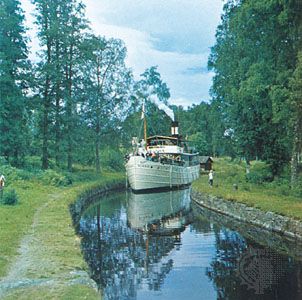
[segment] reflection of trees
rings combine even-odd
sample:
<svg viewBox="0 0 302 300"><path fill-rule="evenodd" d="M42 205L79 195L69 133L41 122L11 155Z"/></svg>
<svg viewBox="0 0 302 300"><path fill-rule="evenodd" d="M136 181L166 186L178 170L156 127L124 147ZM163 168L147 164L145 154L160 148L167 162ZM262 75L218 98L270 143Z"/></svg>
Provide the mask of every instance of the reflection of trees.
<svg viewBox="0 0 302 300"><path fill-rule="evenodd" d="M159 290L165 278L173 266L173 262L168 255L177 244L180 233L190 221L193 215L195 219L191 228L198 233L214 234L216 250L210 266L207 270L207 275L213 283L217 291L217 299L243 300L256 299L278 299L295 300L302 299L301 285L302 281L301 274L301 264L289 257L275 252L268 247L270 239L262 246L243 237L252 235L240 234L232 230L225 230L230 226L210 217L204 212L196 213L193 206L193 213L187 209L171 211L167 207L165 211L170 213L158 220L159 214L155 213L156 222L151 214L145 214L138 223L132 218L132 224L138 225L135 230L130 227L128 205L126 210L126 203L123 194L120 198L103 199L99 203L89 208L81 218L80 227L80 233L83 237L82 242L84 255L89 265L92 277L104 291L106 299L135 299L137 291L141 289ZM249 253L250 249L268 251L268 258L275 258L270 262L270 268L265 268L265 257L252 257L253 265L263 266L255 271L262 270L261 278L269 277L275 283L265 290L263 295L256 295L255 291L242 283L242 278L238 269L238 263ZM138 212L142 213L140 205L136 205L137 209L133 215L142 216ZM281 275L277 278L273 276L279 271ZM163 211L158 206L155 211ZM152 205L148 202L151 212ZM173 226L180 223L181 227ZM225 220L225 216L220 216L223 220Z"/></svg>
<svg viewBox="0 0 302 300"><path fill-rule="evenodd" d="M172 260L163 261L165 256L173 249L175 240L173 236L148 236L138 231L134 231L127 226L127 221L122 219L118 210L111 218L100 215L100 208L96 216L92 216L86 215L81 221L81 227L80 234L83 236L82 245L85 258L89 265L91 272L91 276L104 291L108 299L128 299L134 297L138 288L144 286L150 289L155 290L159 289L163 280L172 268L173 264Z"/></svg>
<svg viewBox="0 0 302 300"><path fill-rule="evenodd" d="M194 218L194 222L192 225L192 229L193 227L197 232L206 234L212 232L212 229L211 224L208 219L201 214L197 212L193 208L193 214L192 218Z"/></svg>
<svg viewBox="0 0 302 300"><path fill-rule="evenodd" d="M216 254L207 273L208 277L213 281L217 289L218 299L246 299L301 299L302 295L301 290L301 263L295 262L289 257L278 254L274 251L269 249L265 249L260 246L244 240L238 233L215 227L216 249ZM253 288L250 283L248 286L243 284L242 276L238 269L238 261L247 257L250 259L247 266L253 270L248 270L256 279L265 280L265 282L262 282L265 288L261 294L257 296L257 288ZM258 272L265 272L263 274Z"/></svg>

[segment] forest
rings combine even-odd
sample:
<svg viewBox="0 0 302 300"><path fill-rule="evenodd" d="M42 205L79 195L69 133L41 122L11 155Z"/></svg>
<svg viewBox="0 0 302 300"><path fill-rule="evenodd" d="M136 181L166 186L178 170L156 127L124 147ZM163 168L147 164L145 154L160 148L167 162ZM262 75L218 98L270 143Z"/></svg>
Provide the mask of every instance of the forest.
<svg viewBox="0 0 302 300"><path fill-rule="evenodd" d="M24 13L18 0L0 0L0 149L1 163L23 168L34 161L43 170L55 167L72 171L75 165L93 166L98 173L105 167L118 170L123 168L123 157L129 149L132 136L138 136L141 128L141 103L146 100L149 134L168 134L171 120L156 104L165 105L174 111L175 117L179 122L182 136L193 142L201 155L229 156L233 159L242 159L248 166L252 160L262 160L269 165L271 172L270 180L287 172L292 185L301 184L300 172L302 141L302 3L298 0L229 0L225 3L220 25L216 32L216 42L211 49L207 67L214 73L210 102L200 100L200 104L186 108L169 104L170 93L169 88L162 78L156 66L151 66L142 73L139 80L135 80L132 70L125 65L127 50L122 40L95 35L89 27L89 21L85 15L85 7L79 0L32 0L40 45L34 61L29 60L29 35L24 23Z"/></svg>

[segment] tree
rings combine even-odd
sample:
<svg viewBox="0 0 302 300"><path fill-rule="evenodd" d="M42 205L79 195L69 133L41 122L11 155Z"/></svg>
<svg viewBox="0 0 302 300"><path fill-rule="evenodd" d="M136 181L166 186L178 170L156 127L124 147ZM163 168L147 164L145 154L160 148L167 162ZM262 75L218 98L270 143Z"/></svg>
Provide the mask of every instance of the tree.
<svg viewBox="0 0 302 300"><path fill-rule="evenodd" d="M86 100L82 104L82 112L85 117L86 123L94 131L95 163L96 171L100 172L101 168L100 159L101 136L109 132L113 135L113 128L117 127L121 119L124 118L124 112L128 105L132 82L132 73L125 67L126 48L121 40L111 39L107 40L102 37L91 36L86 40L87 50L87 59L83 69L85 80L86 92L84 96Z"/></svg>
<svg viewBox="0 0 302 300"><path fill-rule="evenodd" d="M79 72L82 53L81 48L84 41L83 36L83 32L88 28L86 19L84 17L84 5L80 2L74 1L73 5L70 9L70 14L68 20L67 35L64 47L65 78L65 112L65 136L67 140L67 167L69 171L72 171L73 159L73 150L75 146L75 142L74 142L76 133L75 128L76 128L77 108L77 89L76 82L79 78Z"/></svg>
<svg viewBox="0 0 302 300"><path fill-rule="evenodd" d="M298 61L297 66L294 72L290 83L291 87L291 94L289 99L290 105L292 109L291 115L291 119L293 141L291 161L291 186L294 187L297 181L298 175L298 168L299 156L302 152L302 50L298 54Z"/></svg>
<svg viewBox="0 0 302 300"><path fill-rule="evenodd" d="M54 25L53 18L56 14L58 2L57 1L51 2L43 0L34 0L33 2L36 6L36 24L38 25L39 29L38 35L40 39L40 43L43 48L41 55L41 60L37 66L36 70L37 78L36 84L37 86L37 92L40 96L40 106L37 111L41 111L40 120L40 124L42 136L42 168L47 170L49 163L49 146L51 138L50 129L52 122L51 115L53 106L52 100L53 84L55 75L54 52L54 36L57 28Z"/></svg>
<svg viewBox="0 0 302 300"><path fill-rule="evenodd" d="M68 170L72 171L72 154L74 146L74 133L76 114L76 93L75 81L78 75L78 64L81 53L81 45L83 37L82 32L87 29L87 23L84 17L84 5L76 0L70 1L65 0L61 1L57 0L52 1L40 0L32 0L36 7L36 22L39 28L38 35L43 49L41 52L41 60L38 65L37 70L37 78L38 94L42 95L41 100L41 106L37 110L42 110L41 117L42 149L42 168L47 170L52 142L55 139L54 147L55 157L58 165L60 158L59 153L63 150L67 149L67 162ZM64 137L67 145L65 149L62 150Z"/></svg>
<svg viewBox="0 0 302 300"><path fill-rule="evenodd" d="M269 1L256 0L236 1L229 1L225 4L222 24L218 27L216 35L216 44L213 48L209 60L209 67L213 69L216 74L213 81L212 93L215 100L226 112L222 115L227 128L232 129L238 155L244 155L247 161L257 158L263 159L270 163L274 175L280 173L284 164L288 162L289 153L288 140L290 126L288 116L289 108L285 106L290 90L289 83L297 61L295 56L297 35L293 33L297 29L299 11L297 1L286 2L277 0Z"/></svg>
<svg viewBox="0 0 302 300"><path fill-rule="evenodd" d="M170 97L170 93L169 89L167 85L162 79L160 74L157 70L157 66L152 66L144 71L141 75L141 79L136 83L135 88L136 97L141 103L145 102L145 109L147 117L147 124L148 122L147 131L147 135L164 134L169 134L170 131L171 119L174 120L174 114L172 110L168 105L168 100ZM138 107L141 109L141 106Z"/></svg>
<svg viewBox="0 0 302 300"><path fill-rule="evenodd" d="M0 3L0 18L1 22L0 31L0 118L0 154L4 156L10 162L15 165L20 165L26 152L27 140L26 107L25 89L27 85L25 78L29 70L29 64L27 58L27 50L25 34L25 29L23 24L24 18L23 12L20 7L20 2L16 0L2 0Z"/></svg>

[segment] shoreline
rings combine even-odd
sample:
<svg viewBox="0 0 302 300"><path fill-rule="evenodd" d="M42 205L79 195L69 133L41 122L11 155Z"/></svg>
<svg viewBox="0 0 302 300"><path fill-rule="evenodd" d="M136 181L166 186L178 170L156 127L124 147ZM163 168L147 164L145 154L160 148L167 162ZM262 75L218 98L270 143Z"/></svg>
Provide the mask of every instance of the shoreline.
<svg viewBox="0 0 302 300"><path fill-rule="evenodd" d="M18 248L11 252L7 264L1 272L5 274L0 279L0 299L81 299L85 298L92 299L100 299L101 295L97 290L95 282L89 277L87 265L82 255L80 245L81 241L76 233L69 207L76 203L89 203L89 199L98 197L107 192L124 186L124 178L122 174L112 174L103 176L100 180L81 183L77 183L70 187L48 189L48 193L37 193L37 197L43 198L33 208L32 218L27 230L16 242ZM19 207L26 204L22 196ZM18 206L9 208L12 212ZM33 203L38 199L32 199Z"/></svg>
<svg viewBox="0 0 302 300"><path fill-rule="evenodd" d="M88 269L81 252L80 245L81 241L76 232L77 223L82 212L96 199L109 192L124 189L125 180L122 174L110 175L103 176L100 180L81 183L77 182L74 186L62 188L54 188L50 191L45 192L45 186L41 187L41 192L37 192L35 197L42 197L43 201L37 202L33 208L34 211L30 225L19 241L18 246L18 255L12 251L5 276L0 278L0 299L33 299L41 297L48 299L60 299L64 298L81 299L85 297L98 300L101 296L97 289L95 283L89 276ZM268 235L275 233L282 239L288 239L293 245L302 243L302 222L286 216L252 207L246 204L199 192L193 186L191 196L193 201L200 207L206 208L228 218L230 224L237 222L237 226L244 228L250 226L265 229ZM19 206L26 205L22 198ZM12 206L9 210L15 210Z"/></svg>
<svg viewBox="0 0 302 300"><path fill-rule="evenodd" d="M302 221L296 220L290 217L281 215L273 212L259 209L240 202L227 200L216 196L200 192L193 188L191 195L193 201L199 205L223 215L230 217L243 223L247 223L264 229L268 231L277 233L286 237L287 238L297 242L302 243Z"/></svg>

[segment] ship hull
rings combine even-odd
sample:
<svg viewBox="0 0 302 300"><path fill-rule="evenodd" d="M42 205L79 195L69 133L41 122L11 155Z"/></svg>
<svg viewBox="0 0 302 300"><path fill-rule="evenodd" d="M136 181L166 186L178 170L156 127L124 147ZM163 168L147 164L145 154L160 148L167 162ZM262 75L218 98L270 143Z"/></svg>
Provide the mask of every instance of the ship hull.
<svg viewBox="0 0 302 300"><path fill-rule="evenodd" d="M140 156L132 156L129 160L126 165L127 178L131 188L135 191L148 190L161 189L165 189L167 188L172 189L178 187L186 186L191 184L194 180L198 179L200 171L200 165L188 166L180 166L176 165L164 164L157 162L147 160Z"/></svg>

